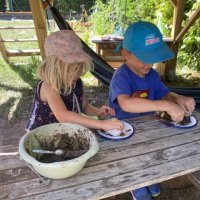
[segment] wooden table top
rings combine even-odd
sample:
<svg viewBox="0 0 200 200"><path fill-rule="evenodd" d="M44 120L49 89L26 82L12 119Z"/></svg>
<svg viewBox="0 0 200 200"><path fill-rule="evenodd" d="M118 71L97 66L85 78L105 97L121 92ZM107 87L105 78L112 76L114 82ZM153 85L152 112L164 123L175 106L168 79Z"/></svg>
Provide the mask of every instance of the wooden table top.
<svg viewBox="0 0 200 200"><path fill-rule="evenodd" d="M42 186L39 182L38 176L20 160L18 153L18 144L20 138L13 135L13 140L9 137L4 139L4 143L0 148L0 199L29 199L39 200L43 199L54 200L62 199L73 200L100 199L129 191L138 188L167 180L194 172L200 169L200 127L199 123L194 128L175 128L162 123L155 115L136 118L129 120L129 123L135 127L135 134L127 140L116 141L106 140L97 136L100 144L100 150L94 157L89 160L84 168L77 174L69 178L60 180L52 180L48 186ZM197 120L200 120L200 111L193 113Z"/></svg>

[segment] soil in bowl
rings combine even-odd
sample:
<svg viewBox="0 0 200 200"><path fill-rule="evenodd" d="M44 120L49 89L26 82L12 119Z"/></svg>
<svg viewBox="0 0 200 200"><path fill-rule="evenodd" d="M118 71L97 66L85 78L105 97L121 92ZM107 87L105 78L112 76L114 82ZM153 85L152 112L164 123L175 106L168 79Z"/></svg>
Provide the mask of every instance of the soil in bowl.
<svg viewBox="0 0 200 200"><path fill-rule="evenodd" d="M54 151L57 149L62 149L64 152L64 154L62 155L48 154L39 154L27 151L30 154L37 160L40 162L45 163L50 163L64 161L70 160L78 157L82 155L88 151L89 149L89 141L85 138L81 137L80 135L75 133L73 136L69 136L69 134L68 133L60 134L58 133L54 135L49 139L38 140L40 148L41 149L43 150ZM36 138L38 137L36 136L35 136Z"/></svg>

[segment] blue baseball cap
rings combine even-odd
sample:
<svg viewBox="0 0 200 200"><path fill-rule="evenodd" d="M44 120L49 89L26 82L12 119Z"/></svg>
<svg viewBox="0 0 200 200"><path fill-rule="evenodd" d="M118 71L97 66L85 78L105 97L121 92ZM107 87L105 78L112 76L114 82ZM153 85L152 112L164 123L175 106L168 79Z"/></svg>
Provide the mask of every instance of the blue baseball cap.
<svg viewBox="0 0 200 200"><path fill-rule="evenodd" d="M150 22L144 21L139 21L135 23L134 23L128 27L126 31L125 31L123 43L123 48L133 53L140 60L145 63L156 63L167 60L172 59L175 55L163 40L163 37L160 31L157 26Z"/></svg>

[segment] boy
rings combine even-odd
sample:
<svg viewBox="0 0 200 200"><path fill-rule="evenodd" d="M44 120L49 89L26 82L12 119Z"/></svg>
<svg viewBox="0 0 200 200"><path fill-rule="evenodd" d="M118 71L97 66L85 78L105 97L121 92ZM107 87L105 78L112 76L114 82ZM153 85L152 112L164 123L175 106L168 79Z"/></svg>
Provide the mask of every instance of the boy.
<svg viewBox="0 0 200 200"><path fill-rule="evenodd" d="M185 115L191 115L195 107L195 102L193 98L187 97L170 92L168 88L162 83L158 74L154 69L152 69L154 63L168 60L173 58L174 54L168 47L163 40L162 35L157 27L152 23L144 21L139 21L129 26L124 35L122 55L126 62L119 68L115 72L111 81L109 93L109 106L115 109L117 119L125 119L139 116L151 113L157 111L166 111L171 116L172 120L178 122L182 120ZM132 191L132 196L138 200L152 200L151 196L157 196L160 192L158 184Z"/></svg>

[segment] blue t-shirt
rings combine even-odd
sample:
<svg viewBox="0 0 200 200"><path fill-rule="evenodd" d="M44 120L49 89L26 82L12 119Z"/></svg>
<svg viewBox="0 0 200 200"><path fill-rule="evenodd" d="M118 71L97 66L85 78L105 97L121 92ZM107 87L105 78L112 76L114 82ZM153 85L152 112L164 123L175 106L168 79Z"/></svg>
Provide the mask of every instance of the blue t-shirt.
<svg viewBox="0 0 200 200"><path fill-rule="evenodd" d="M109 90L109 103L110 107L114 108L114 109L116 113L116 117L119 119L125 119L139 116L148 114L150 113L132 113L123 111L120 107L118 103L117 98L119 95L125 94L130 96L133 97L145 98L153 100L157 100L161 99L165 96L166 96L169 91L169 90L162 82L158 74L155 70L151 68L150 72L143 78L142 78L137 75L131 70L130 70L125 63L121 67L116 70L112 78ZM138 105L134 105L132 106L136 106Z"/></svg>

